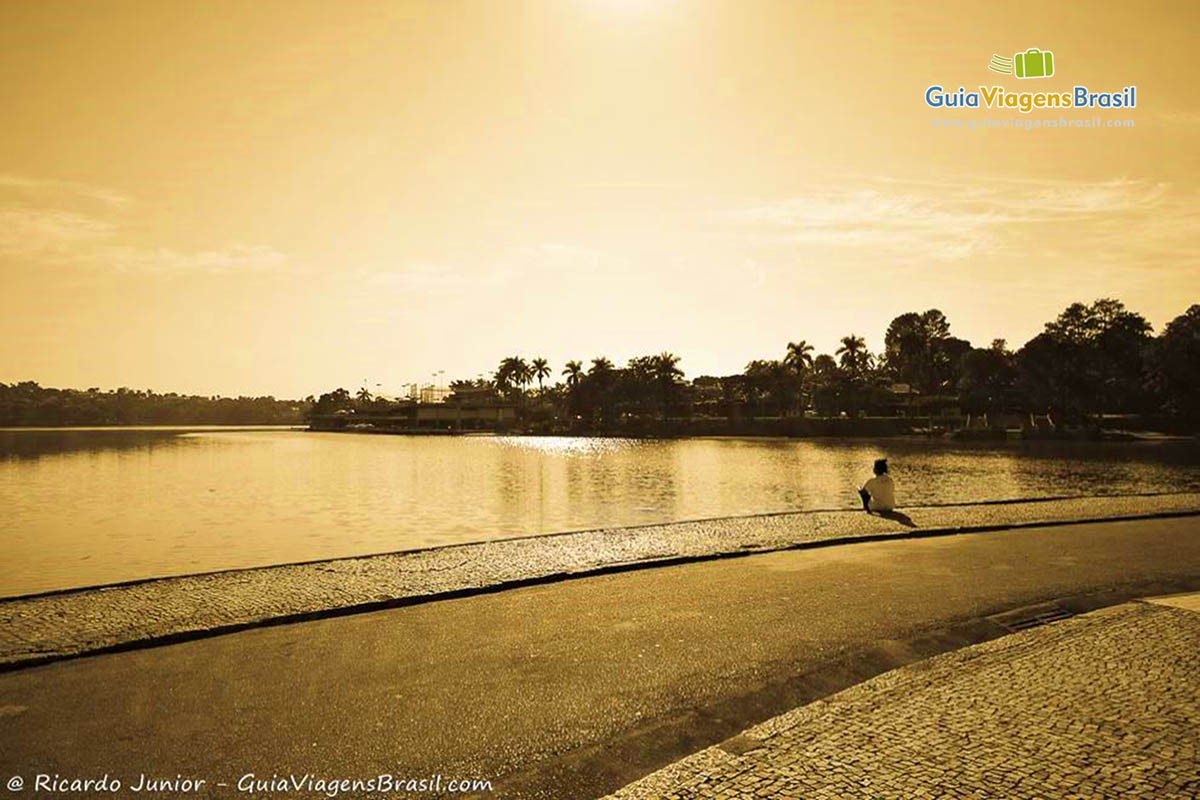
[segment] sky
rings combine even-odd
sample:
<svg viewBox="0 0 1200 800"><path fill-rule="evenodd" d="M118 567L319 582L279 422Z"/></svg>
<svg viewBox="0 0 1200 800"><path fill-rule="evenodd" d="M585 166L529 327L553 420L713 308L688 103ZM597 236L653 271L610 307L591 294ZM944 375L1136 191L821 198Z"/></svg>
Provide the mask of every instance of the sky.
<svg viewBox="0 0 1200 800"><path fill-rule="evenodd" d="M425 2L77 2L0 0L0 381L35 380L45 385L301 397L341 386L398 393L404 384L488 375L504 356L548 357L557 375L565 360L675 352L688 376L739 372L750 359L782 357L787 342L803 338L827 353L852 332L878 351L889 320L903 312L940 308L956 334L984 347L995 337L1022 344L1071 302L1116 296L1160 327L1200 299L1200 110L1193 53L1200 8L1195 2L1062 4L993 2L944 4L669 0L429 0ZM999 85L1011 91L1137 90L1136 109L1036 111L928 108L924 91L934 83L951 89ZM987 71L989 59L1033 48L1054 52L1055 76L1029 81ZM1091 119L1134 121L1124 128L936 128L935 120Z"/></svg>

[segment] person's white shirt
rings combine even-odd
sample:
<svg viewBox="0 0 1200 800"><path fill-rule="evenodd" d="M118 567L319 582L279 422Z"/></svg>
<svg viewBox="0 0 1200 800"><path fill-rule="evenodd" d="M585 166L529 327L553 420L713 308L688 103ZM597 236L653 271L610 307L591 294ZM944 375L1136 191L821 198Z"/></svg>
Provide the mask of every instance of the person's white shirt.
<svg viewBox="0 0 1200 800"><path fill-rule="evenodd" d="M863 488L870 496L869 510L874 511L892 511L895 507L895 489L893 480L888 473L876 476L867 481Z"/></svg>

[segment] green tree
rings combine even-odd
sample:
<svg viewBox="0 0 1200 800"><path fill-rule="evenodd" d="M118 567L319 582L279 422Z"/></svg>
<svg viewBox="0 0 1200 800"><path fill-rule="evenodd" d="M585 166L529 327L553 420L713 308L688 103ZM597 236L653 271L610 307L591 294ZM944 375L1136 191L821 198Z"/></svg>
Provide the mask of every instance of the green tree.
<svg viewBox="0 0 1200 800"><path fill-rule="evenodd" d="M1183 314L1170 321L1155 342L1150 359L1150 381L1161 403L1162 410L1181 417L1194 424L1200 421L1200 304L1190 306Z"/></svg>
<svg viewBox="0 0 1200 800"><path fill-rule="evenodd" d="M313 410L316 414L329 414L348 409L352 403L351 395L345 388L339 388L331 392L320 395Z"/></svg>
<svg viewBox="0 0 1200 800"><path fill-rule="evenodd" d="M1139 314L1129 311L1118 300L1100 299L1089 305L1075 303L1069 306L1038 335L1024 345L1017 354L1019 381L1033 410L1052 410L1073 419L1108 411L1131 411L1144 407L1148 396L1143 380L1147 357L1152 347L1149 323Z"/></svg>
<svg viewBox="0 0 1200 800"><path fill-rule="evenodd" d="M791 369L797 378L796 403L798 411L803 412L805 392L808 381L808 375L813 369L813 358L812 353L815 349L805 339L797 342L788 342L784 364Z"/></svg>
<svg viewBox="0 0 1200 800"><path fill-rule="evenodd" d="M531 369L522 357L515 356L504 358L495 374L495 383L501 391L509 393L515 390L518 397L522 395L524 388L532 379Z"/></svg>
<svg viewBox="0 0 1200 800"><path fill-rule="evenodd" d="M567 386L570 388L577 386L583 378L584 373L581 362L577 360L566 361L565 366L561 374L565 376Z"/></svg>
<svg viewBox="0 0 1200 800"><path fill-rule="evenodd" d="M523 393L528 385L533 379L533 371L530 365L522 358L517 358L514 372L514 376Z"/></svg>
<svg viewBox="0 0 1200 800"><path fill-rule="evenodd" d="M560 396L564 404L564 411L571 421L571 425L575 425L575 418L582 413L581 403L582 385L585 375L581 362L577 360L568 360L561 373L565 379L566 389Z"/></svg>
<svg viewBox="0 0 1200 800"><path fill-rule="evenodd" d="M589 401L589 407L602 425L611 423L615 409L613 392L615 379L615 372L612 362L607 358L602 356L593 359L587 375L587 389L586 396Z"/></svg>
<svg viewBox="0 0 1200 800"><path fill-rule="evenodd" d="M826 354L820 354L814 358L813 367L814 375L819 377L828 376L834 374L838 371L838 365L833 356Z"/></svg>
<svg viewBox="0 0 1200 800"><path fill-rule="evenodd" d="M662 417L664 421L667 419L670 407L676 398L680 388L680 381L685 375L678 365L681 359L676 355L665 351L653 357L652 368L653 378L657 386L661 404Z"/></svg>
<svg viewBox="0 0 1200 800"><path fill-rule="evenodd" d="M500 392L507 393L513 388L517 381L518 363L519 359L516 357L507 357L502 360L494 375L494 382Z"/></svg>
<svg viewBox="0 0 1200 800"><path fill-rule="evenodd" d="M776 415L782 416L785 410L795 406L799 385L799 379L795 372L780 360L754 360L748 363L744 371L745 384L752 402L756 408L761 410L764 399Z"/></svg>
<svg viewBox="0 0 1200 800"><path fill-rule="evenodd" d="M841 386L840 403L845 411L855 416L862 407L872 374L873 358L862 337L852 334L841 338L836 354L839 358L839 373Z"/></svg>
<svg viewBox="0 0 1200 800"><path fill-rule="evenodd" d="M811 381L811 393L813 406L817 413L825 415L835 413L840 410L841 371L835 358L828 354L821 354L814 357Z"/></svg>
<svg viewBox="0 0 1200 800"><path fill-rule="evenodd" d="M886 332L884 353L881 359L888 373L894 380L911 384L927 394L936 394L957 386L962 357L972 348L968 342L951 336L949 322L939 309L930 309L922 313L908 312L893 319Z"/></svg>
<svg viewBox="0 0 1200 800"><path fill-rule="evenodd" d="M963 357L959 389L960 404L965 411L975 414L1010 408L1017 403L1016 392L1017 371L1013 352L1009 351L1004 340L998 339L988 348L972 349Z"/></svg>
<svg viewBox="0 0 1200 800"><path fill-rule="evenodd" d="M805 340L800 341L788 343L784 363L799 374L805 372L813 368L813 359L812 354L814 347Z"/></svg>
<svg viewBox="0 0 1200 800"><path fill-rule="evenodd" d="M841 338L836 354L839 358L839 366L842 371L856 377L865 379L872 365L873 357L866 347L864 338L852 334Z"/></svg>
<svg viewBox="0 0 1200 800"><path fill-rule="evenodd" d="M551 371L548 362L545 358L538 357L532 360L530 367L532 374L538 382L539 390L540 395L543 390L543 380L550 375Z"/></svg>

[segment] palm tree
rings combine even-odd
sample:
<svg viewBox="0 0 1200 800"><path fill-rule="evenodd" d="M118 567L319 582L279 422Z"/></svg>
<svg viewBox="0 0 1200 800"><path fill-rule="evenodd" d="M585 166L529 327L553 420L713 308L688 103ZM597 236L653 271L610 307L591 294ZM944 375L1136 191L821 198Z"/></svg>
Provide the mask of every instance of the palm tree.
<svg viewBox="0 0 1200 800"><path fill-rule="evenodd" d="M603 374L611 372L613 368L613 363L607 358L602 356L592 359L591 366L588 374L595 375Z"/></svg>
<svg viewBox="0 0 1200 800"><path fill-rule="evenodd" d="M533 371L528 363L522 358L518 357L516 360L515 373L515 377L524 392L524 387L528 385L533 379Z"/></svg>
<svg viewBox="0 0 1200 800"><path fill-rule="evenodd" d="M531 371L533 376L537 379L539 387L539 394L543 393L543 380L551 374L551 370L546 359L541 357L533 359L531 363Z"/></svg>
<svg viewBox="0 0 1200 800"><path fill-rule="evenodd" d="M367 387L365 386L358 391L356 396L359 403L366 405L368 403L372 400L372 396Z"/></svg>
<svg viewBox="0 0 1200 800"><path fill-rule="evenodd" d="M677 355L664 351L657 356L653 357L652 366L654 380L658 383L661 393L662 411L663 421L667 418L671 399L677 387L677 380L683 377L684 373L678 366L680 359Z"/></svg>
<svg viewBox="0 0 1200 800"><path fill-rule="evenodd" d="M805 396L804 389L806 373L813 368L813 358L811 354L814 349L805 339L797 342L789 342L783 363L793 371L797 378L796 403L797 409L802 415L805 404Z"/></svg>
<svg viewBox="0 0 1200 800"><path fill-rule="evenodd" d="M840 339L841 345L836 352L839 357L845 382L844 402L852 416L857 415L860 403L860 397L866 389L868 374L871 368L873 359L862 337L851 334Z"/></svg>
<svg viewBox="0 0 1200 800"><path fill-rule="evenodd" d="M683 372L678 366L680 357L669 352L664 351L654 358L653 366L655 377L661 381L670 383L683 376Z"/></svg>
<svg viewBox="0 0 1200 800"><path fill-rule="evenodd" d="M852 334L841 338L839 347L836 352L840 359L840 365L844 370L857 376L861 376L869 366L870 354L866 349L865 341L862 337Z"/></svg>
<svg viewBox="0 0 1200 800"><path fill-rule="evenodd" d="M784 363L799 374L813 367L813 358L811 354L814 349L805 339L800 341L788 343Z"/></svg>
<svg viewBox="0 0 1200 800"><path fill-rule="evenodd" d="M577 360L571 360L566 362L561 374L565 376L566 390L565 400L566 404L566 413L574 420L579 411L582 400L581 395L581 386L584 376L584 372L581 362Z"/></svg>
<svg viewBox="0 0 1200 800"><path fill-rule="evenodd" d="M598 412L602 424L607 423L611 418L614 411L612 393L613 371L613 363L607 358L602 356L592 359L589 374L589 394Z"/></svg>
<svg viewBox="0 0 1200 800"><path fill-rule="evenodd" d="M575 387L580 381L584 373L581 362L577 360L567 361L561 374L566 376L566 382L568 387Z"/></svg>
<svg viewBox="0 0 1200 800"><path fill-rule="evenodd" d="M515 357L507 357L501 361L494 378L497 389L503 392L507 392L512 386L516 379L517 365L518 359Z"/></svg>
<svg viewBox="0 0 1200 800"><path fill-rule="evenodd" d="M495 374L495 382L498 389L505 391L513 388L517 388L522 391L532 378L532 373L529 366L523 358L516 356L504 358Z"/></svg>

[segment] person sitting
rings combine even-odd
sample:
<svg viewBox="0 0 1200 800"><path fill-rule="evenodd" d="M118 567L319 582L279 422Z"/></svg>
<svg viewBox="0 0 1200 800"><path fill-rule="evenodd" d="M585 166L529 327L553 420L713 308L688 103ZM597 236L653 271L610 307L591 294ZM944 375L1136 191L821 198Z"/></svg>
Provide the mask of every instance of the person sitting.
<svg viewBox="0 0 1200 800"><path fill-rule="evenodd" d="M858 489L864 510L868 512L892 512L895 508L895 490L894 481L888 473L887 459L877 459L874 463L874 476Z"/></svg>

